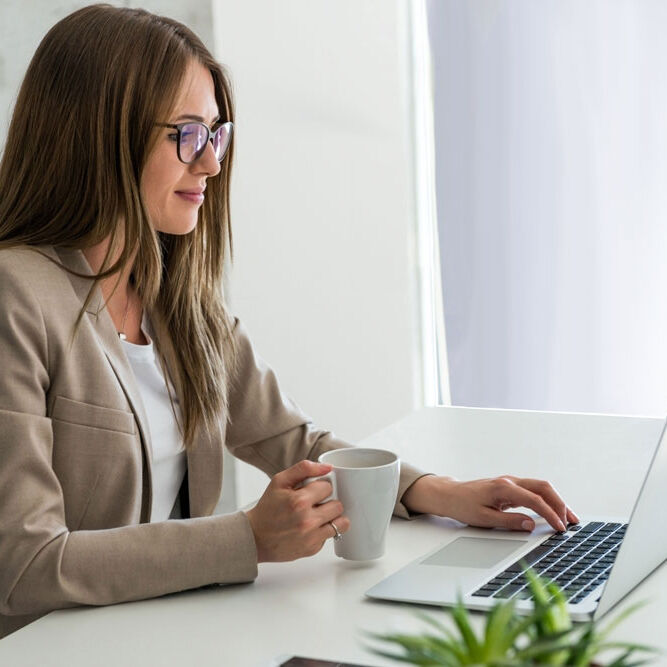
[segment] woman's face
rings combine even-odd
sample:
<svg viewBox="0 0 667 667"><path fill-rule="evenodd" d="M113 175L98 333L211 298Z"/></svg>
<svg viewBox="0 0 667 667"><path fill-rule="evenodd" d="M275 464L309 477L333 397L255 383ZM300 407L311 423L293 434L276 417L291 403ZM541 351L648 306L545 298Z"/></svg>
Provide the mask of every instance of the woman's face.
<svg viewBox="0 0 667 667"><path fill-rule="evenodd" d="M204 200L207 179L219 173L221 165L216 158L210 140L201 158L189 164L182 163L177 156L177 134L174 128L162 128L157 144L149 156L141 178L141 190L144 203L156 231L179 235L190 233L197 223L199 209ZM171 117L159 121L175 125L190 120L200 121L211 127L219 116L211 72L199 63L193 60L188 69Z"/></svg>

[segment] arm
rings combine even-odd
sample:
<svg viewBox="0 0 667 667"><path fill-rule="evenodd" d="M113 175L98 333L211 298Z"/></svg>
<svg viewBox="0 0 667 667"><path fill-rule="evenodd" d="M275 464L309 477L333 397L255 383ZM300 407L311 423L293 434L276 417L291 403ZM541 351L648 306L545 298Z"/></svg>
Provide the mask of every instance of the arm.
<svg viewBox="0 0 667 667"><path fill-rule="evenodd" d="M227 431L227 446L234 456L260 469L271 477L304 459L315 461L324 452L339 448L352 446L328 431L316 428L298 406L281 391L275 373L255 352L246 331L240 322L236 319L234 331L238 354L236 381L231 388L230 399L230 420ZM406 489L425 474L408 464L401 462L401 474L394 514L409 519L410 513L401 500Z"/></svg>
<svg viewBox="0 0 667 667"><path fill-rule="evenodd" d="M208 584L250 581L256 576L256 552L251 528L244 514L151 524L111 527L99 530L69 532L67 527L62 489L52 466L54 443L51 419L47 416L46 405L53 374L62 371L49 356L48 336L37 291L29 287L30 272L4 256L0 268L0 462L0 615L34 614L80 604L99 605L151 597ZM0 636L3 623L0 616Z"/></svg>
<svg viewBox="0 0 667 667"><path fill-rule="evenodd" d="M321 453L337 448L351 446L327 431L315 429L307 416L280 390L275 374L254 351L246 332L237 319L234 330L239 354L237 383L230 397L231 422L228 427L227 445L235 456L259 468L272 477L302 459L316 461ZM548 482L507 476L494 479L463 482L447 477L425 474L402 461L400 482L394 514L407 519L415 514L426 513L450 517L472 525L486 527L502 527L519 530L532 530L534 522L528 515L504 511L513 507L528 507L545 517L556 530L564 530L563 522L577 522L577 518Z"/></svg>
<svg viewBox="0 0 667 667"><path fill-rule="evenodd" d="M471 525L481 527L495 527L517 530L531 531L535 526L533 519L525 514L505 511L512 508L521 507L530 508L546 519L555 530L564 531L568 523L578 523L578 517L565 503L555 489L546 481L509 476L463 482L450 477L427 476L419 479L408 489L403 498L406 506L412 511L450 517Z"/></svg>

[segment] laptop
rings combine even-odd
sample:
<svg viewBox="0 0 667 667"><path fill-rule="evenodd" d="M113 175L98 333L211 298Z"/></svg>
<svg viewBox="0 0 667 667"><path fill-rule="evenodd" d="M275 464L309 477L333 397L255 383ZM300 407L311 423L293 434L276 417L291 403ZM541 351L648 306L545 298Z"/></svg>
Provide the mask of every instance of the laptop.
<svg viewBox="0 0 667 667"><path fill-rule="evenodd" d="M667 502L667 422L663 428L630 518L606 517L583 517L578 525L569 525L566 532L557 533L542 519L536 520L536 529L530 534L466 527L454 531L446 542L378 583L365 593L369 598L452 607L460 598L469 609L489 610L502 599L515 599L517 612L529 613L533 609L523 572L525 563L542 576L555 581L565 593L571 618L582 621L601 617L667 559L667 533L656 519L663 516Z"/></svg>

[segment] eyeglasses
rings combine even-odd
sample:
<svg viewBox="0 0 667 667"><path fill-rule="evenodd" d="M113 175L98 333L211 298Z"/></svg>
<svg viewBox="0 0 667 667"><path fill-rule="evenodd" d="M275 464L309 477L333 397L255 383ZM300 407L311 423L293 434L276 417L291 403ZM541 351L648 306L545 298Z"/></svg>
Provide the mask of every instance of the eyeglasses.
<svg viewBox="0 0 667 667"><path fill-rule="evenodd" d="M206 149L209 139L212 144L216 158L219 162L223 160L230 144L233 126L231 121L223 123L215 130L211 130L208 126L201 122L191 121L179 124L156 123L157 126L172 128L177 131L177 137L177 155L179 160L185 164L189 164L199 159Z"/></svg>

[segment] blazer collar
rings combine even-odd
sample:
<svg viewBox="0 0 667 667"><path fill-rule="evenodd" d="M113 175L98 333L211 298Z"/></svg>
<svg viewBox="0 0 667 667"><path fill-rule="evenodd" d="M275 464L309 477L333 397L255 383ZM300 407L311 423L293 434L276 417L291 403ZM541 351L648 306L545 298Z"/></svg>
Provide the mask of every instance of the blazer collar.
<svg viewBox="0 0 667 667"><path fill-rule="evenodd" d="M127 398L138 425L144 454L144 489L141 514L141 521L149 521L152 504L152 477L151 472L152 446L146 413L134 375L117 333L115 326L105 306L99 286L95 291L86 309L86 314L112 368ZM92 271L81 249L59 248L47 249L46 253L61 263L66 268L85 275L93 275ZM82 306L92 285L90 279L66 273Z"/></svg>

